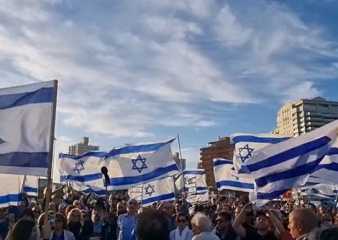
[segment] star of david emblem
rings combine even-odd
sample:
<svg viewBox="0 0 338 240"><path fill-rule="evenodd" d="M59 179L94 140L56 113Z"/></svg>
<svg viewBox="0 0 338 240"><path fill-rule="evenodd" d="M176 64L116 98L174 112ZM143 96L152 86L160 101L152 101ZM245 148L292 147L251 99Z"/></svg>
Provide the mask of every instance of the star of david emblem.
<svg viewBox="0 0 338 240"><path fill-rule="evenodd" d="M0 139L0 144L6 143L5 142L1 137Z"/></svg>
<svg viewBox="0 0 338 240"><path fill-rule="evenodd" d="M150 198L152 194L155 193L154 186L149 184L145 187L145 193L147 196L148 194Z"/></svg>
<svg viewBox="0 0 338 240"><path fill-rule="evenodd" d="M74 172L78 174L83 170L84 170L84 162L86 162L82 159L79 159L75 164L75 166L73 170Z"/></svg>
<svg viewBox="0 0 338 240"><path fill-rule="evenodd" d="M148 168L146 164L146 158L144 158L139 154L136 159L132 159L132 170L137 170L140 174L143 170L144 169Z"/></svg>
<svg viewBox="0 0 338 240"><path fill-rule="evenodd" d="M252 157L252 153L254 150L252 147L251 149L247 143L244 147L239 148L239 155L242 162L244 162Z"/></svg>

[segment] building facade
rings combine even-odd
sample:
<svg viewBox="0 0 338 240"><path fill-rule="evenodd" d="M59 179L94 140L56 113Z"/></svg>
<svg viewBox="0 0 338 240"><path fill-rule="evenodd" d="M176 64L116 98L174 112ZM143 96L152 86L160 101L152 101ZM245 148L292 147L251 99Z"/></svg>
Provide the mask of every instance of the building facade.
<svg viewBox="0 0 338 240"><path fill-rule="evenodd" d="M326 99L319 97L312 99L302 99L298 101L288 103L283 106L279 111L277 117L277 127L274 133L282 135L291 136L298 136L305 133L309 132L326 124L337 119L338 119L338 102L332 101L327 101Z"/></svg>
<svg viewBox="0 0 338 240"><path fill-rule="evenodd" d="M233 159L233 157L234 145L230 143L230 138L228 137L223 137L216 140L218 141L210 142L208 143L208 147L202 148L200 150L200 157L199 168L201 168L205 169L206 173L206 181L208 186L215 187L215 179L213 169L213 159L216 158L220 158Z"/></svg>
<svg viewBox="0 0 338 240"><path fill-rule="evenodd" d="M99 147L97 146L89 145L89 139L88 137L84 137L82 142L79 143L74 145L69 146L69 154L74 155L80 155L89 151L95 151L99 150Z"/></svg>

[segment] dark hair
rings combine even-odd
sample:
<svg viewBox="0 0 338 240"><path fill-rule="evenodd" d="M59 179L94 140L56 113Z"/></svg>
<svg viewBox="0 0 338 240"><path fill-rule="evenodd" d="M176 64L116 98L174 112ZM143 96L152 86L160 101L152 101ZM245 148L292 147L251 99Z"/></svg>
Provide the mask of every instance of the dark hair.
<svg viewBox="0 0 338 240"><path fill-rule="evenodd" d="M225 220L226 221L231 221L232 217L231 214L225 211L221 211L223 212L219 212L217 215L217 218L221 218Z"/></svg>
<svg viewBox="0 0 338 240"><path fill-rule="evenodd" d="M21 219L14 225L13 230L8 234L10 234L8 239L11 240L18 240L29 239L32 233L32 232L34 225L35 225L33 221L25 219Z"/></svg>
<svg viewBox="0 0 338 240"><path fill-rule="evenodd" d="M56 213L55 216L55 221L57 218L61 220L63 224L63 228L66 228L67 226L67 221L64 215L60 213Z"/></svg>
<svg viewBox="0 0 338 240"><path fill-rule="evenodd" d="M137 233L137 239L142 240L169 240L169 237L168 222L165 217L165 214L160 211L152 209L146 209L141 213L138 218Z"/></svg>
<svg viewBox="0 0 338 240"><path fill-rule="evenodd" d="M178 213L176 217L176 220L177 222L180 218L184 218L187 222L188 220L188 216L182 213Z"/></svg>

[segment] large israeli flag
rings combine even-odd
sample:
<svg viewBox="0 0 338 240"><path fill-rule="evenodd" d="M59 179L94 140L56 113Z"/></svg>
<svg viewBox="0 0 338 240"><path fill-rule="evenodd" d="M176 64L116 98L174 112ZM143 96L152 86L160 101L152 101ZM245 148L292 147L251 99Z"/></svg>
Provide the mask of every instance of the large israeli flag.
<svg viewBox="0 0 338 240"><path fill-rule="evenodd" d="M39 177L35 176L29 176L27 175L25 176L24 177L23 192L26 193L27 196L36 197L38 196L38 187Z"/></svg>
<svg viewBox="0 0 338 240"><path fill-rule="evenodd" d="M24 176L8 174L0 174L0 208L11 206L19 206L21 203L23 199L23 190Z"/></svg>
<svg viewBox="0 0 338 240"><path fill-rule="evenodd" d="M166 142L151 144L127 146L113 150L109 152L89 152L79 156L72 156L64 154L60 154L60 170L61 182L68 182L72 181L81 182L87 185L103 188L103 184L101 170L103 166L107 167L110 178L110 184L109 189L127 189L132 186L147 182L159 178L166 176L171 176L178 173L178 169L172 155L170 145L173 140Z"/></svg>
<svg viewBox="0 0 338 240"><path fill-rule="evenodd" d="M244 166L248 170L255 180L257 191L257 199L272 199L277 198L286 191L294 187L298 187L304 185L312 173L318 168L325 156L329 155L330 151L333 146L337 146L338 124L338 120L337 120L304 135L276 144L270 145L253 153L253 157L246 162Z"/></svg>
<svg viewBox="0 0 338 240"><path fill-rule="evenodd" d="M50 141L54 99L56 92L56 81L51 81L10 88L0 89L0 173L20 174L24 175L26 174L40 176L46 176L49 163L48 159L49 149L49 141Z"/></svg>
<svg viewBox="0 0 338 240"><path fill-rule="evenodd" d="M230 160L219 158L217 158L213 160L214 166L214 170L215 180L217 188L219 191L224 190L232 190L246 192L253 192L255 188L254 183L254 179L251 178L250 175L237 173L234 168L232 161Z"/></svg>
<svg viewBox="0 0 338 240"><path fill-rule="evenodd" d="M143 206L148 206L154 203L159 202L170 201L175 200L174 182L172 177L164 177L164 178L153 180L155 181L147 182L148 183L138 185L133 187L128 190L128 194L130 198L133 198L140 202Z"/></svg>
<svg viewBox="0 0 338 240"><path fill-rule="evenodd" d="M235 170L239 172L243 172L243 169L241 169L242 164L252 158L254 151L258 150L271 144L279 143L289 139L288 137L280 136L273 134L263 133L265 134L253 134L241 133L237 133L230 136L231 143L235 145L233 158L233 162Z"/></svg>

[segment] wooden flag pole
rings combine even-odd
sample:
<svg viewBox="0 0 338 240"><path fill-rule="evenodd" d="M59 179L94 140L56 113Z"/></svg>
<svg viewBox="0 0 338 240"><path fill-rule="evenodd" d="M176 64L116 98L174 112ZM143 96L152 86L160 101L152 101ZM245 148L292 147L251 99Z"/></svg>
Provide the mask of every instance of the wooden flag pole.
<svg viewBox="0 0 338 240"><path fill-rule="evenodd" d="M53 80L53 86L55 90L53 98L52 113L52 117L50 134L49 147L48 163L47 176L47 186L45 198L45 203L44 210L46 215L45 216L44 220L45 224L46 224L48 220L48 216L49 204L51 200L52 188L52 169L54 150L55 131L56 113L57 94L58 84L58 80Z"/></svg>

